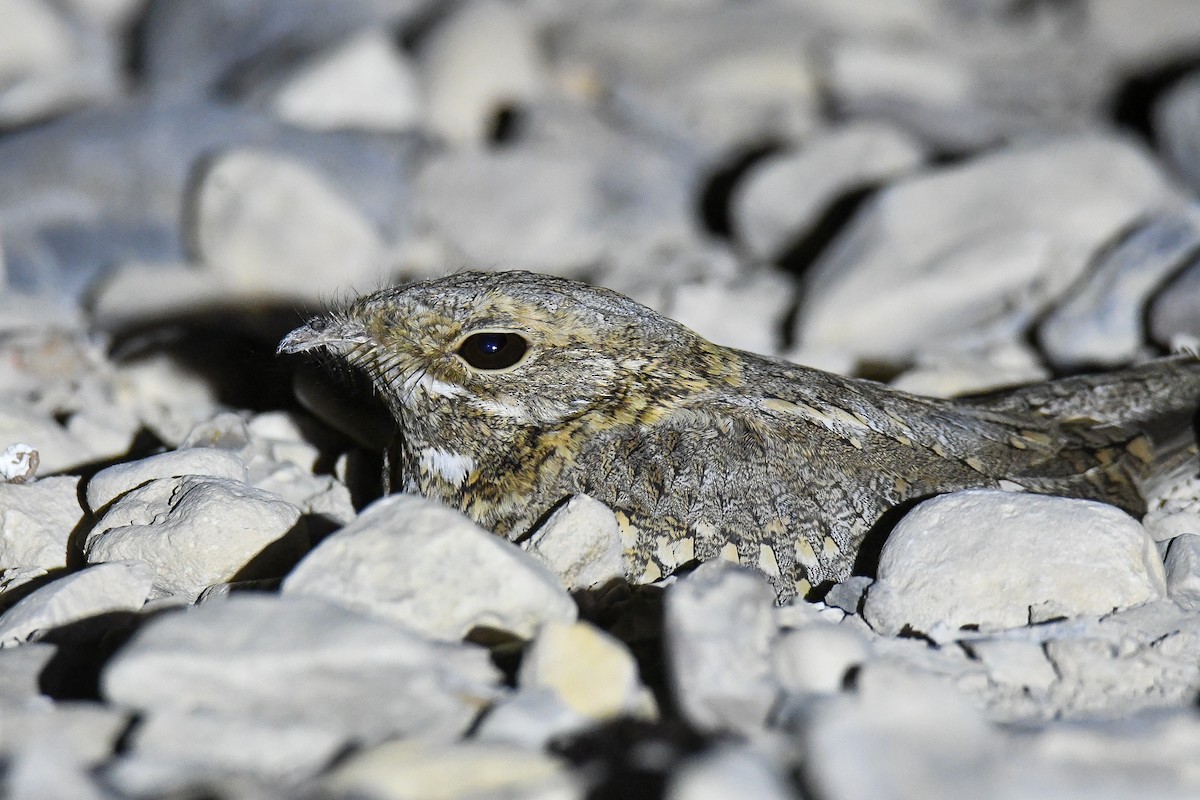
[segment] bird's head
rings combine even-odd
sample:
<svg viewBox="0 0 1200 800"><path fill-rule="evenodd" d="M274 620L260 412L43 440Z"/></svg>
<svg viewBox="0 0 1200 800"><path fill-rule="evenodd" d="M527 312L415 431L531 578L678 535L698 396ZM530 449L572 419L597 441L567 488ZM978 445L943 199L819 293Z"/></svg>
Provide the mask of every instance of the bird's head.
<svg viewBox="0 0 1200 800"><path fill-rule="evenodd" d="M299 352L321 348L365 371L406 432L452 416L460 422L474 421L496 431L508 428L552 428L595 411L633 422L652 405L704 388L711 375L723 369L721 351L684 327L615 292L564 279L524 272L464 273L371 293L290 333L280 344L280 352Z"/></svg>

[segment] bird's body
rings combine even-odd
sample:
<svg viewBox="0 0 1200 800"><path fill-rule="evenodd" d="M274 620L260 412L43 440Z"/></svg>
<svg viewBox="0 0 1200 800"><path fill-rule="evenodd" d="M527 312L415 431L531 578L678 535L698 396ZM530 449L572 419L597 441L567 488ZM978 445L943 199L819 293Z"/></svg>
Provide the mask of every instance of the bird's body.
<svg viewBox="0 0 1200 800"><path fill-rule="evenodd" d="M1200 362L1189 358L1164 359L1108 376L1076 377L965 401L926 398L709 343L684 327L614 292L540 274L466 273L377 292L291 333L280 346L285 352L325 348L367 372L398 423L404 487L454 506L497 534L517 539L571 494L588 494L615 509L625 538L627 575L636 580L651 581L693 561L724 557L763 571L783 599L849 575L865 538L887 510L907 501L961 488L988 486L1106 500L1136 512L1142 508L1146 480L1193 454L1189 423L1200 398Z"/></svg>

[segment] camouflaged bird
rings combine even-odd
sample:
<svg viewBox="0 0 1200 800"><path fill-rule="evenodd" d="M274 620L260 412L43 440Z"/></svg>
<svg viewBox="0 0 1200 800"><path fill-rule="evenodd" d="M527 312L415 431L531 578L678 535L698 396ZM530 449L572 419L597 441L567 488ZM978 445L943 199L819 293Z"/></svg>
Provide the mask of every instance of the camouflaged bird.
<svg viewBox="0 0 1200 800"><path fill-rule="evenodd" d="M681 325L615 292L568 280L524 272L466 273L375 292L290 333L279 346L284 353L323 348L367 373L399 425L404 488L454 506L497 534L516 540L568 496L585 492L616 511L625 544L627 574L635 581L650 582L696 560L724 558L755 568L770 578L781 600L849 576L865 537L886 511L906 501L969 487L996 487L1105 500L1137 513L1149 480L1184 463L1194 452L1189 423L1200 396L1200 361L1172 357L1113 374L1066 379L966 400L931 399L713 344Z"/></svg>

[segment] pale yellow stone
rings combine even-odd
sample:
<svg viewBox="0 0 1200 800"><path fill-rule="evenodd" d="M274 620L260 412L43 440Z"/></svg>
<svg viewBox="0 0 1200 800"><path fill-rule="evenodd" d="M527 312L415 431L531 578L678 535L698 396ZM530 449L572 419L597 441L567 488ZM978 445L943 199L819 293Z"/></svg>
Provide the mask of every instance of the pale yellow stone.
<svg viewBox="0 0 1200 800"><path fill-rule="evenodd" d="M649 717L656 715L652 698L640 681L636 662L624 644L590 624L579 622L574 624L552 623L543 627L523 658L518 677L520 688L549 688L556 692L566 705L579 714L598 720L605 720L627 714Z"/></svg>

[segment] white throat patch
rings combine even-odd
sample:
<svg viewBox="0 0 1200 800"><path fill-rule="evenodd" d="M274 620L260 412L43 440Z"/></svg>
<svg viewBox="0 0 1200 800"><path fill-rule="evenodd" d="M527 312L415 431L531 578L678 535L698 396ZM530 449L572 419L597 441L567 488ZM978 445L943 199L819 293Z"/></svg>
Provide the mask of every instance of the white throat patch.
<svg viewBox="0 0 1200 800"><path fill-rule="evenodd" d="M419 467L422 473L431 473L439 476L455 487L460 486L466 479L476 462L472 457L434 447L421 449L419 460Z"/></svg>

